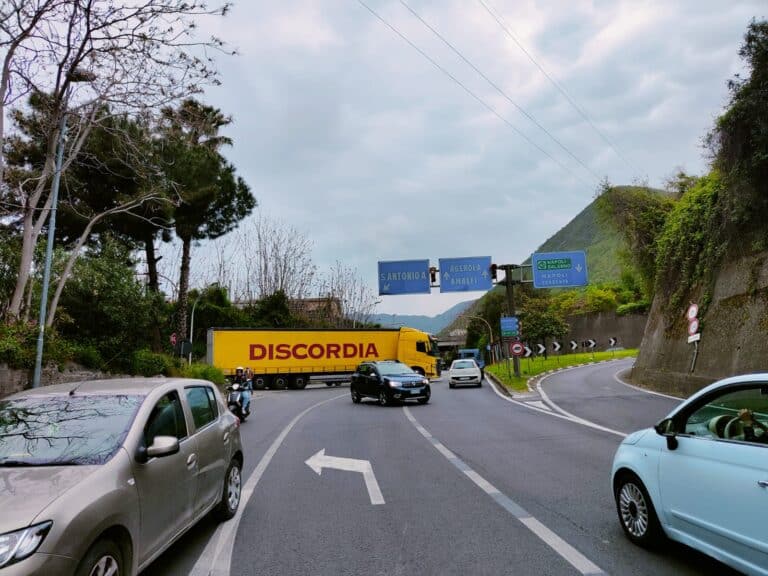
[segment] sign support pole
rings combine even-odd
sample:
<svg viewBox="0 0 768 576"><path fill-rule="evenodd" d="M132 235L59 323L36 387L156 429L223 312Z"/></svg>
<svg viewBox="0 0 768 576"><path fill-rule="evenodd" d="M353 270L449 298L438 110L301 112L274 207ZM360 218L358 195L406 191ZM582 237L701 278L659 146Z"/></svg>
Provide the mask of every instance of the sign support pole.
<svg viewBox="0 0 768 576"><path fill-rule="evenodd" d="M501 267L505 270L506 297L507 299L508 312L510 316L516 316L514 293L514 282L512 279L512 270L520 266L508 264ZM520 364L518 356L513 356L514 376L520 378Z"/></svg>

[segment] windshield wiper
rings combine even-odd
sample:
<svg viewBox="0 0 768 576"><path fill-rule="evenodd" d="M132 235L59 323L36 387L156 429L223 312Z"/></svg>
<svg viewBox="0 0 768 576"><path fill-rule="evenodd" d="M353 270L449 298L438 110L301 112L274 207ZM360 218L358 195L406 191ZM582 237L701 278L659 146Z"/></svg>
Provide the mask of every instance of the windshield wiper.
<svg viewBox="0 0 768 576"><path fill-rule="evenodd" d="M0 460L0 467L47 467L62 466L81 465L82 463L77 461L71 460L56 461L38 462L22 460Z"/></svg>

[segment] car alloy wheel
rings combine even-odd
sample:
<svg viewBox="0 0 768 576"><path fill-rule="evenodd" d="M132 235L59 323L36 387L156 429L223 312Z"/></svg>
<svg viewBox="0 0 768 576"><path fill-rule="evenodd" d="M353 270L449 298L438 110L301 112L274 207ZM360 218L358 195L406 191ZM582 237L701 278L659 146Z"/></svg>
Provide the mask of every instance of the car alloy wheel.
<svg viewBox="0 0 768 576"><path fill-rule="evenodd" d="M110 555L100 558L90 572L90 576L119 576L119 564L116 558Z"/></svg>
<svg viewBox="0 0 768 576"><path fill-rule="evenodd" d="M379 403L381 406L385 406L389 403L385 392L380 390L378 399Z"/></svg>
<svg viewBox="0 0 768 576"><path fill-rule="evenodd" d="M647 504L641 490L633 483L628 482L623 485L619 494L619 506L622 522L630 534L638 538L642 538L646 534L649 524L649 514Z"/></svg>
<svg viewBox="0 0 768 576"><path fill-rule="evenodd" d="M354 403L360 403L361 401L361 397L358 391L353 387L350 388L350 389L352 401Z"/></svg>
<svg viewBox="0 0 768 576"><path fill-rule="evenodd" d="M629 539L636 544L648 548L652 548L661 541L664 535L652 502L641 480L634 474L624 471L617 479L615 485L615 497L618 515L622 528Z"/></svg>
<svg viewBox="0 0 768 576"><path fill-rule="evenodd" d="M227 505L232 512L236 511L239 505L241 493L241 475L239 466L231 466L227 478Z"/></svg>

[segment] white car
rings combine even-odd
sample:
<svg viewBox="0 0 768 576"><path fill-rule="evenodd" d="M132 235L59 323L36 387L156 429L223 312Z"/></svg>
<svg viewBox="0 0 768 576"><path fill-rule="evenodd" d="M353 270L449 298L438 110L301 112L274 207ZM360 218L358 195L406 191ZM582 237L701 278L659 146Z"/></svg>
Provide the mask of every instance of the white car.
<svg viewBox="0 0 768 576"><path fill-rule="evenodd" d="M768 523L765 512L768 501L768 374L750 374L721 380L697 392L654 427L627 436L616 451L612 471L612 486L620 522L629 540L643 546L651 546L665 536L697 549L746 574L768 576Z"/></svg>
<svg viewBox="0 0 768 576"><path fill-rule="evenodd" d="M474 359L458 359L453 361L449 373L449 387L454 388L457 386L467 385L480 387L482 384L482 371L478 366Z"/></svg>

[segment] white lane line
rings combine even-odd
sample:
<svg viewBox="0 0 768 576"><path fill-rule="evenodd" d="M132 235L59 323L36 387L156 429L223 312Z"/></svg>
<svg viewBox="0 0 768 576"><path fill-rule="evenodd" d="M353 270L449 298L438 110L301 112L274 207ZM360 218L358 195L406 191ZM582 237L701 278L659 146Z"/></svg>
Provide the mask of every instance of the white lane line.
<svg viewBox="0 0 768 576"><path fill-rule="evenodd" d="M533 405L545 410L550 411L551 409L545 404L541 401L529 401L528 404Z"/></svg>
<svg viewBox="0 0 768 576"><path fill-rule="evenodd" d="M607 575L604 571L539 521L513 500L504 494L450 451L430 433L429 442L442 454L448 453L452 454L452 458L447 458L454 466L462 472L477 486L487 494L547 545L583 575ZM406 405L403 410L407 418L417 429L423 428L410 411Z"/></svg>
<svg viewBox="0 0 768 576"><path fill-rule="evenodd" d="M560 413L548 409L537 407L531 402L526 402L515 400L505 395L498 390L495 384L491 381L491 388L496 395L506 401L511 403L539 413L558 418L604 432L624 438L628 434L611 429L575 416L560 409ZM544 398L544 393L541 397Z"/></svg>
<svg viewBox="0 0 768 576"><path fill-rule="evenodd" d="M543 400L553 409L576 422L605 431L623 438L628 434L595 423L577 416L563 409L550 399L544 391L541 386L546 379L551 375L543 377L537 384L536 387Z"/></svg>
<svg viewBox="0 0 768 576"><path fill-rule="evenodd" d="M654 391L648 390L631 384L621 379L618 375L624 370L621 370L614 373L614 380L619 383L635 390L662 397L679 401L683 401L683 398Z"/></svg>
<svg viewBox="0 0 768 576"><path fill-rule="evenodd" d="M320 406L348 395L342 394L317 403L304 410L292 419L273 442L262 457L242 488L240 505L236 514L230 521L220 524L190 572L190 576L230 576L233 551L235 539L242 515L257 485L275 454L288 434L298 421L310 411Z"/></svg>

